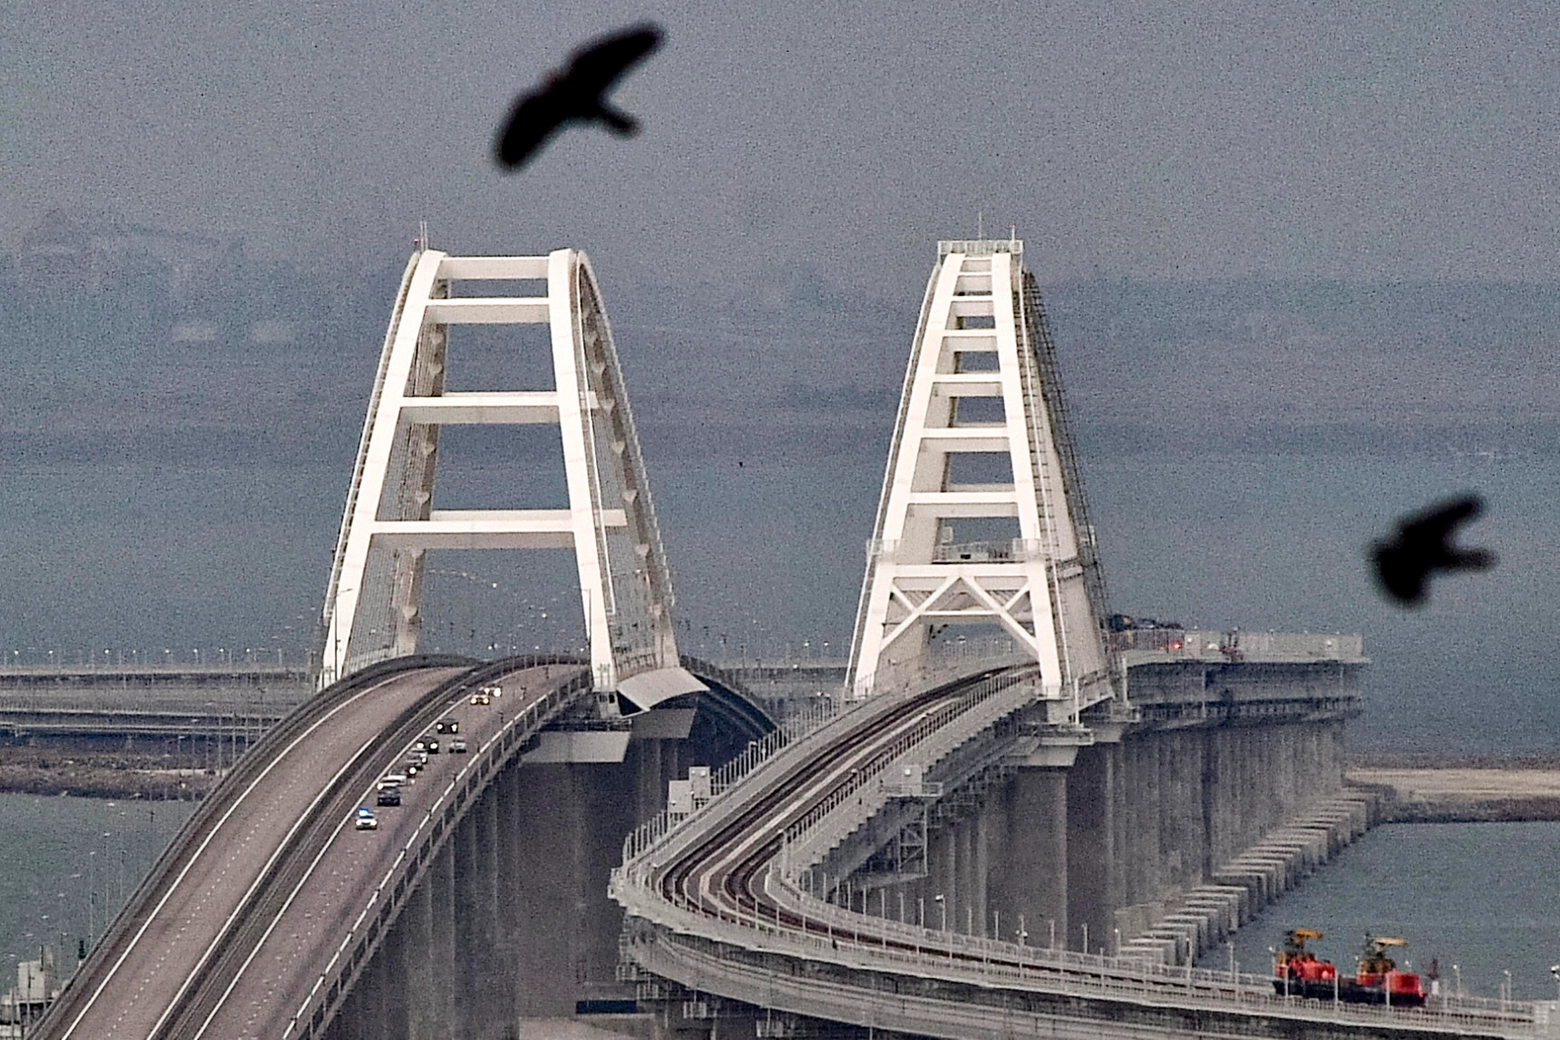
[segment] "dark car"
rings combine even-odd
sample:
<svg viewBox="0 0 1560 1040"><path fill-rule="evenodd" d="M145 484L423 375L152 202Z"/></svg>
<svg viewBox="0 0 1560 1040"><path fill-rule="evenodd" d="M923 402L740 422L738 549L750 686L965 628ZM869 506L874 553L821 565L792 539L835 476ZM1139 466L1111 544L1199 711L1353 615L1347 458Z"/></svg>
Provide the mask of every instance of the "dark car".
<svg viewBox="0 0 1560 1040"><path fill-rule="evenodd" d="M434 731L440 734L454 734L459 732L459 724L458 720L451 718L447 718L438 722Z"/></svg>
<svg viewBox="0 0 1560 1040"><path fill-rule="evenodd" d="M379 789L376 800L377 806L400 806L402 802L401 786L397 785L388 785Z"/></svg>

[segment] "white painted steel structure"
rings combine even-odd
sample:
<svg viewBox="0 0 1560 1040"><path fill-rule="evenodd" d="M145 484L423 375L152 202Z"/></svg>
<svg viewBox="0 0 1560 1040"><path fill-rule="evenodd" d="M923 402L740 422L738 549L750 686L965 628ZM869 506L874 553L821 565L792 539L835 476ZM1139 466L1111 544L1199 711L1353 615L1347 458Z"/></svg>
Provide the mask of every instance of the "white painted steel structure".
<svg viewBox="0 0 1560 1040"><path fill-rule="evenodd" d="M1022 657L1040 665L1040 699L1070 703L1068 716L1113 696L1113 671L1100 625L1104 604L1061 406L1050 342L1033 279L1023 270L1021 241L944 241L929 283L907 372L856 623L850 677L853 696L864 697L926 671L936 634L949 624L999 626ZM960 528L973 529L974 538L960 537Z"/></svg>
<svg viewBox="0 0 1560 1040"><path fill-rule="evenodd" d="M419 641L424 554L431 549L573 549L596 688L628 693L639 708L703 686L680 668L671 615L672 590L612 337L592 268L584 252L561 248L545 256L460 257L429 249L414 253L406 268L386 335L337 545L322 618L324 641L318 684L321 688L376 661L414 653ZM443 510L433 507L439 429L450 424L558 425L569 506L563 509ZM553 386L547 390L445 393L450 325L544 325L549 329ZM478 296L458 291L464 281L531 283L532 295Z"/></svg>

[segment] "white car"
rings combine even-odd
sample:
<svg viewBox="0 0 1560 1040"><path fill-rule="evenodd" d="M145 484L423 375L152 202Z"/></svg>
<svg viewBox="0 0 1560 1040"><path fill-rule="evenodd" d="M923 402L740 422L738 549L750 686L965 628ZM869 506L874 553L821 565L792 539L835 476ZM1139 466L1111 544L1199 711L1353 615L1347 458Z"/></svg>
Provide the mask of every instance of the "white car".
<svg viewBox="0 0 1560 1040"><path fill-rule="evenodd" d="M378 820L373 811L366 807L361 807L357 810L355 822L355 829L362 831L369 830L378 830Z"/></svg>

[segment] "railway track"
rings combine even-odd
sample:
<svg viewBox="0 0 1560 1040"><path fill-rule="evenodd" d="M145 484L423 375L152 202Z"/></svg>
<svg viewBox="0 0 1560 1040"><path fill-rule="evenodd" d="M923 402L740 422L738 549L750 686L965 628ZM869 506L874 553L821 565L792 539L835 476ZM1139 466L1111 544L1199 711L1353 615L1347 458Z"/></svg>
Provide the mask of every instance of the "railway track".
<svg viewBox="0 0 1560 1040"><path fill-rule="evenodd" d="M798 962L772 981L815 974L801 962L831 962L864 987L854 1022L870 1026L866 1006L879 999L878 986L891 977L897 998L926 980L970 985L972 993L997 991L1087 998L1100 1002L1211 1013L1239 1020L1249 1016L1331 1022L1360 1032L1488 1036L1551 1035L1542 1005L1473 1001L1426 1011L1324 1003L1277 996L1269 978L1143 963L1138 960L1047 950L927 929L843 908L801 890L794 879L810 864L787 862L787 845L813 828L830 825L828 814L868 796L871 784L917 747L930 721L956 722L975 690L993 683L1023 683L1023 675L995 669L878 707L869 703L783 751L697 815L646 848L626 848L625 865L614 875L613 894L644 926L638 934L644 960L666 974L668 965L684 957L690 976L698 989L719 993L710 969L712 950L751 951L761 959L782 956ZM736 982L738 957L732 964L734 998L751 979ZM846 836L851 823L835 821L834 840ZM740 971L758 971L750 958Z"/></svg>

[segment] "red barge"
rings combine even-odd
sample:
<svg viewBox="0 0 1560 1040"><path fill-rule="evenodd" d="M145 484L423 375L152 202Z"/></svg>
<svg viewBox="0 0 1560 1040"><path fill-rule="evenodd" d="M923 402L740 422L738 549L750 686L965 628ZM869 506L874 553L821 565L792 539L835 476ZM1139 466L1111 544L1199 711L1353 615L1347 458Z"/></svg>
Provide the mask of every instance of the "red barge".
<svg viewBox="0 0 1560 1040"><path fill-rule="evenodd" d="M1387 954L1388 949L1407 946L1406 939L1366 936L1365 948L1358 960L1354 977L1340 976L1333 962L1321 959L1305 947L1308 941L1323 938L1322 933L1309 929L1292 929L1285 933L1284 948L1275 954L1273 982L1277 993L1307 998L1408 1007L1423 1007L1427 996L1419 975L1397 969L1396 964Z"/></svg>

